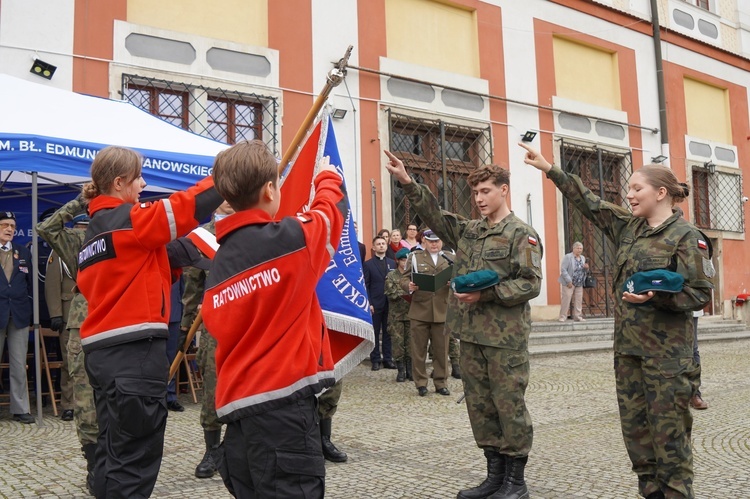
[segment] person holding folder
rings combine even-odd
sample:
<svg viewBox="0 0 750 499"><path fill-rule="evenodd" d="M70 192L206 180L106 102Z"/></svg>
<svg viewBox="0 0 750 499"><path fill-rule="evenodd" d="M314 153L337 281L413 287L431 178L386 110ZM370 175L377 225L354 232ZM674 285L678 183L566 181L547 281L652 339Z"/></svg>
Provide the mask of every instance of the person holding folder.
<svg viewBox="0 0 750 499"><path fill-rule="evenodd" d="M432 342L433 366L433 381L436 393L446 396L450 395L446 382L446 368L448 357L448 339L444 332L449 291L449 282L453 260L453 254L446 255L442 250L442 241L432 230L425 230L423 237L423 244L426 250L412 252L408 259L406 272L401 279L401 286L413 296L409 311L411 337L410 344L412 355L414 381L420 397L428 394L427 384L428 380L425 363L428 347L428 342Z"/></svg>

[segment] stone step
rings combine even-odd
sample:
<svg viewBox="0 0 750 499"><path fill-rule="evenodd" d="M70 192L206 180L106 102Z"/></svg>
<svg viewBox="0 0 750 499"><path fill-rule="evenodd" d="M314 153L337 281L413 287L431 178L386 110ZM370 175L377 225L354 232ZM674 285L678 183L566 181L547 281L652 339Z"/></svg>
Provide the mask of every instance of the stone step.
<svg viewBox="0 0 750 499"><path fill-rule="evenodd" d="M613 347L613 339L606 340L550 343L532 344L530 340L529 352L531 356L551 356L606 351L612 351ZM709 342L728 341L735 341L745 339L750 339L750 329L738 331L720 332L722 331L703 331L703 335L699 327L699 341L701 344Z"/></svg>

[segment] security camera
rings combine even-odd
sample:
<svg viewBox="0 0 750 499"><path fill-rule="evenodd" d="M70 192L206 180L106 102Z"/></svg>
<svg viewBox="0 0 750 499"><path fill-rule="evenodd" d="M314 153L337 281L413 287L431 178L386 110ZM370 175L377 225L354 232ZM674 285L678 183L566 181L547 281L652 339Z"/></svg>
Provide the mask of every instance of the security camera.
<svg viewBox="0 0 750 499"><path fill-rule="evenodd" d="M749 198L746 196L742 196L741 199L742 203L746 203L750 198Z"/></svg>

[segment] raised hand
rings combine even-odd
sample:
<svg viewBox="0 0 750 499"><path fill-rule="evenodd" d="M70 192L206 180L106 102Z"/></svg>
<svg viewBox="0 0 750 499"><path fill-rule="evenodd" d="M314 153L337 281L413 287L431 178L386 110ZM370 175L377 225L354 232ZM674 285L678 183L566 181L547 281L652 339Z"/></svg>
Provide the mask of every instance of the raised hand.
<svg viewBox="0 0 750 499"><path fill-rule="evenodd" d="M524 158L524 162L529 165L532 166L545 173L549 171L552 166L540 153L529 145L523 142L519 142L518 145L525 149L526 153Z"/></svg>
<svg viewBox="0 0 750 499"><path fill-rule="evenodd" d="M389 159L389 162L385 166L387 171L397 180L402 184L407 184L411 183L411 178L406 171L403 162L390 152L391 151L384 150L384 152Z"/></svg>

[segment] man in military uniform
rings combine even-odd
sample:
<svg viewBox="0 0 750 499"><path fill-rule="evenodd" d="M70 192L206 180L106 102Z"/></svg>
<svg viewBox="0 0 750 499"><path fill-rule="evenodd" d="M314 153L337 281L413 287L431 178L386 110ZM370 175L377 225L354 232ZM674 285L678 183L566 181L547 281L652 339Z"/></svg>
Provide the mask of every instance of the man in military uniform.
<svg viewBox="0 0 750 499"><path fill-rule="evenodd" d="M75 423L77 432L87 464L87 476L86 483L88 491L93 495L95 453L97 439L99 434L93 393L85 367L85 359L80 340L80 328L87 314L88 304L82 294L76 288L70 303L66 326L69 332L67 347L68 370L72 385ZM37 226L38 233L55 251L70 273L71 278L75 281L78 268L78 254L83 243L85 235L84 223L89 219L85 214L85 205L79 197L67 203L51 216ZM77 228L72 229L65 227L65 222L78 221Z"/></svg>
<svg viewBox="0 0 750 499"><path fill-rule="evenodd" d="M393 357L396 362L398 371L396 381L403 382L408 379L413 381L412 372L410 346L410 323L408 317L411 297L405 293L400 283L401 279L406 273L407 258L410 253L408 249L403 248L395 254L396 258L397 268L392 270L387 274L385 282L385 294L389 302L388 331L392 341L392 351Z"/></svg>
<svg viewBox="0 0 750 499"><path fill-rule="evenodd" d="M46 266L46 280L44 290L50 321L50 329L59 333L59 341L62 358L62 366L60 379L61 395L61 420L70 421L74 420L73 401L73 382L69 374L68 351L67 346L69 339L68 321L71 304L76 293L74 276L68 267L53 249L48 258ZM89 220L86 214L80 214L73 218L74 228L85 231Z"/></svg>
<svg viewBox="0 0 750 499"><path fill-rule="evenodd" d="M429 342L432 348L433 371L432 376L436 393L446 396L451 394L446 385L448 353L448 340L445 334L445 322L449 287L447 283L434 291L422 290L413 281L412 274L420 274L435 275L451 266L452 261L443 255L442 242L436 233L428 229L423 235L423 244L425 250L411 253L407 261L406 269L400 281L403 290L409 292L412 298L408 316L410 320L410 346L413 363L413 377L419 396L426 396L428 376L425 365Z"/></svg>
<svg viewBox="0 0 750 499"><path fill-rule="evenodd" d="M460 361L469 418L477 445L483 449L487 462L487 477L479 486L459 491L458 499L486 498L521 499L529 497L524 478L524 470L532 444L533 433L531 419L526 407L524 397L529 378L528 343L531 325L529 300L537 296L541 288L541 269L542 245L536 232L512 213L507 204L509 192L509 171L494 165L486 165L478 168L469 175L468 181L482 218L478 220L466 220L454 214L441 210L437 200L427 187L418 184L407 174L402 161L386 150L389 161L385 167L402 185L410 204L421 218L450 246L457 249L454 271L454 277L485 269L497 272L499 283L483 290L469 293L454 293L449 305L447 324L451 332L460 338Z"/></svg>
<svg viewBox="0 0 750 499"><path fill-rule="evenodd" d="M198 350L196 357L203 382L201 405L200 422L203 428L206 450L202 459L195 469L195 477L200 478L211 478L217 471L212 453L219 447L221 440L222 423L218 420L215 407L216 372L215 353L217 344L215 338L202 325ZM203 298L204 285L208 272L194 267L187 267L183 269L184 283L184 290L182 301L184 307L181 325L181 330L185 333L189 330L195 319ZM225 201L217 208L211 221L197 229L193 234L199 234L204 244L199 241L197 245L203 254L211 258L218 247L215 237L215 222L234 213L234 209ZM185 349L184 338L180 338L178 348Z"/></svg>

